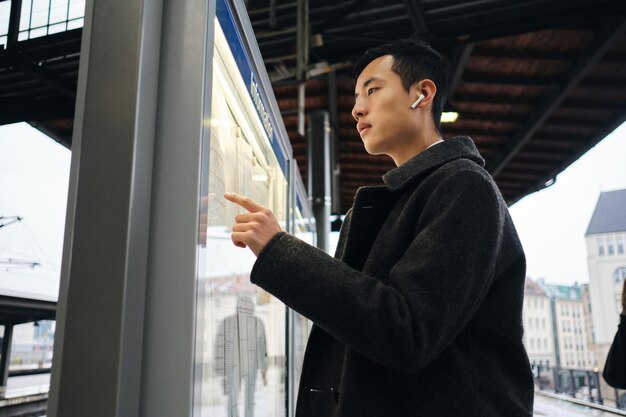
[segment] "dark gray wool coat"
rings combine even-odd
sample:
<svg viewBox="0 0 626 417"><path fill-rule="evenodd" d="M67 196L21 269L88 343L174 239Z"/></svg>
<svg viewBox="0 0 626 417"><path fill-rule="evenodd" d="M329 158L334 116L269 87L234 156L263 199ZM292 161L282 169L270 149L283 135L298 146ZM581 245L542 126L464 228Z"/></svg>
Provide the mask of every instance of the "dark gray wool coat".
<svg viewBox="0 0 626 417"><path fill-rule="evenodd" d="M384 175L385 186L361 187L343 224L335 258L284 232L276 234L259 255L251 273L251 280L315 323L307 347L296 412L298 417L353 416L420 416L433 417L456 416L532 416L533 384L528 358L522 343L522 308L525 273L525 257L506 205L490 175L482 167L484 163L470 137L455 137L431 147Z"/></svg>

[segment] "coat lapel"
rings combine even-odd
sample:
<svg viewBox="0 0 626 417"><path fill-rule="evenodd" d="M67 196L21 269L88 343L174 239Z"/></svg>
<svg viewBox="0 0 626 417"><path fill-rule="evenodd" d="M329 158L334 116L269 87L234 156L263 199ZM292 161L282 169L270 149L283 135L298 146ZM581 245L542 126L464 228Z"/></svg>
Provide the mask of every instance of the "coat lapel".
<svg viewBox="0 0 626 417"><path fill-rule="evenodd" d="M361 270L369 254L371 247L394 204L397 197L384 186L368 187L359 188L356 194L354 203L347 224L347 231L344 244L341 250L340 257L345 263L356 269Z"/></svg>

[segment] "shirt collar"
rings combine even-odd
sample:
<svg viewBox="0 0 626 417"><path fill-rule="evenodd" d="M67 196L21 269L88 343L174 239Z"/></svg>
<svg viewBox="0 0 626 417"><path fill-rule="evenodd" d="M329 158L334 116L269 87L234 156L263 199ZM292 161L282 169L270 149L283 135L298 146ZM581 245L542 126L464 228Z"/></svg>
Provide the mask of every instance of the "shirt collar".
<svg viewBox="0 0 626 417"><path fill-rule="evenodd" d="M430 146L401 165L389 171L383 175L383 180L387 188L391 191L396 191L402 188L412 180L428 173L440 166L450 161L463 158L471 160L484 167L484 160L480 155L474 143L471 138L464 136L458 136L430 144ZM433 146L436 144L440 144L440 146Z"/></svg>
<svg viewBox="0 0 626 417"><path fill-rule="evenodd" d="M444 141L443 139L439 139L439 140L433 143L426 148L427 149L434 146L435 145L436 145L443 142Z"/></svg>

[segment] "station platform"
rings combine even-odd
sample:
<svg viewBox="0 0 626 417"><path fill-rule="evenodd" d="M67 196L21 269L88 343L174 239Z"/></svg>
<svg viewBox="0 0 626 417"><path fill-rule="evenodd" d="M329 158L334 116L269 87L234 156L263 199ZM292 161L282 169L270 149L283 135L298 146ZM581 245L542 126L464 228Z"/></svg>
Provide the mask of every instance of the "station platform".
<svg viewBox="0 0 626 417"><path fill-rule="evenodd" d="M536 392L535 397L533 417L581 417L586 416L603 417L626 416L626 410L606 410L582 404L580 400L573 400L564 396L541 392ZM39 374L13 377L9 378L5 394L0 400L0 415L2 415L2 408L21 404L47 402L50 379L50 374ZM255 409L261 416L271 411L269 404L264 404L270 397L264 393L263 388L256 394ZM217 415L222 415L224 411L223 407L208 408L202 411L213 412ZM239 407L243 408L243 400Z"/></svg>
<svg viewBox="0 0 626 417"><path fill-rule="evenodd" d="M579 417L586 416L603 417L626 416L626 410L605 410L596 405L592 406L582 404L582 401L576 400L563 396L540 392L535 391L535 396L533 417ZM607 409L609 407L601 407Z"/></svg>
<svg viewBox="0 0 626 417"><path fill-rule="evenodd" d="M0 397L0 416L41 416L45 414L47 404L50 379L50 373L40 374L8 377L6 389Z"/></svg>

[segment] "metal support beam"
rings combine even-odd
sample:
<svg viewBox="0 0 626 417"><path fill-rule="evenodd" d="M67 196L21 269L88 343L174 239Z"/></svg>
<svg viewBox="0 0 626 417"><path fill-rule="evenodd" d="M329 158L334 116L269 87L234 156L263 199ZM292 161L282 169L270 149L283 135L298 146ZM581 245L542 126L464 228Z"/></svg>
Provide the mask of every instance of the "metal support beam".
<svg viewBox="0 0 626 417"><path fill-rule="evenodd" d="M320 24L314 27L316 33L321 33L326 29L334 26L341 21L352 14L356 13L364 8L372 0L355 0L340 10L332 13L332 17L326 20Z"/></svg>
<svg viewBox="0 0 626 417"><path fill-rule="evenodd" d="M298 0L297 5L297 47L296 70L296 80L300 83L298 91L298 133L303 137L305 132L305 88L307 77L307 73L309 49L309 38L310 34L309 23L309 5L308 0Z"/></svg>
<svg viewBox="0 0 626 417"><path fill-rule="evenodd" d="M270 0L269 13L269 22L270 28L274 29L277 25L276 11L276 0Z"/></svg>
<svg viewBox="0 0 626 417"><path fill-rule="evenodd" d="M306 74L308 63L310 33L309 22L309 5L308 0L298 0L297 13L297 44L296 79L300 82L306 82Z"/></svg>
<svg viewBox="0 0 626 417"><path fill-rule="evenodd" d="M72 149L72 157L54 351L47 416L52 417L80 416L105 417L138 416L145 386L142 382L142 363L144 348L144 323L149 243L157 97L160 65L162 0L96 0L86 2L85 24L83 28ZM188 30L182 25L177 31ZM164 409L163 415L173 415ZM185 66L177 62L179 69Z"/></svg>
<svg viewBox="0 0 626 417"><path fill-rule="evenodd" d="M50 73L46 73L42 70L33 68L29 66L24 65L20 65L16 68L20 71L27 74L36 79L44 83L50 87L64 96L74 100L76 97L75 90L67 85L62 81Z"/></svg>
<svg viewBox="0 0 626 417"><path fill-rule="evenodd" d="M416 34L423 34L428 33L428 29L418 0L403 0L413 27Z"/></svg>
<svg viewBox="0 0 626 417"><path fill-rule="evenodd" d="M451 100L461 80L465 68L474 48L474 43L468 43L463 45L458 45L454 47L452 53L453 69L453 73L450 79L450 83L448 91L448 102Z"/></svg>
<svg viewBox="0 0 626 417"><path fill-rule="evenodd" d="M308 191L309 197L312 201L313 213L316 220L317 238L317 247L327 252L329 251L330 223L331 200L330 193L330 141L329 134L330 130L329 121L329 116L327 111L315 110L309 113L310 124L308 135Z"/></svg>
<svg viewBox="0 0 626 417"><path fill-rule="evenodd" d="M596 62L597 63L623 32L626 24L622 19L615 19L608 22L604 25L574 63L569 71L563 78L563 82L553 86L544 99L532 114L525 126L521 129L512 141L510 146L502 152L505 156L496 164L492 174L495 179L509 161L515 157L522 148L553 112L578 84Z"/></svg>
<svg viewBox="0 0 626 417"><path fill-rule="evenodd" d="M22 0L11 0L11 6L9 20L8 36L7 41L6 50L11 51L13 47L17 44L18 40L19 28L19 21L21 12L22 4Z"/></svg>
<svg viewBox="0 0 626 417"><path fill-rule="evenodd" d="M4 324L4 334L2 340L2 345L0 355L0 393L4 393L7 383L9 371L9 365L10 361L11 349L13 330L13 324Z"/></svg>
<svg viewBox="0 0 626 417"><path fill-rule="evenodd" d="M341 171L339 161L339 135L338 116L337 93L336 72L333 70L328 73L327 77L328 107L330 119L331 163L332 174L331 181L331 211L336 213L341 212L340 185L340 175Z"/></svg>
<svg viewBox="0 0 626 417"><path fill-rule="evenodd" d="M45 101L40 103L25 100L5 101L0 100L0 125L33 120L46 120L64 118L71 118L74 114L74 102Z"/></svg>

